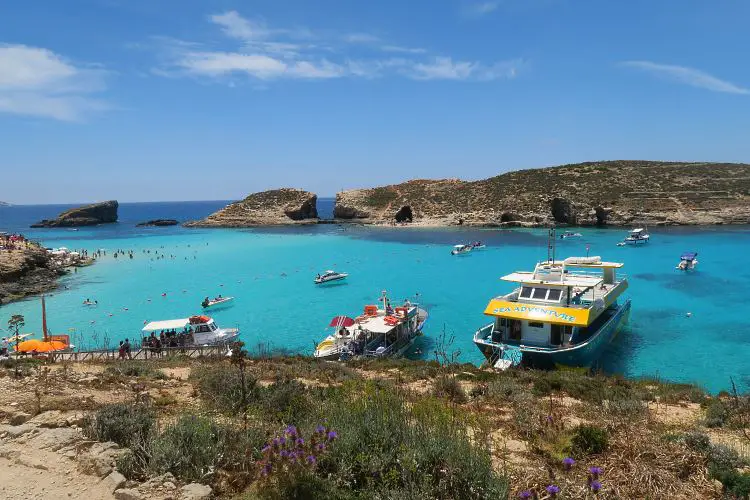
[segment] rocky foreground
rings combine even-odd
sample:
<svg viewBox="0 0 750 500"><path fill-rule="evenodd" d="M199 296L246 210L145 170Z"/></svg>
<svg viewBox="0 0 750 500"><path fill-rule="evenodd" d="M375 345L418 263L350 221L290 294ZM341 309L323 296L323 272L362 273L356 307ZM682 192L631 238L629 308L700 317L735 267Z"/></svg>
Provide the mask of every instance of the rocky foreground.
<svg viewBox="0 0 750 500"><path fill-rule="evenodd" d="M575 164L549 168L516 171L479 181L443 180L417 180L382 187L344 191L337 195L334 216L339 219L381 224L398 222L428 225L485 225L542 226L554 224L587 225L671 225L750 224L750 165L742 164L655 162L651 161L607 161Z"/></svg>
<svg viewBox="0 0 750 500"><path fill-rule="evenodd" d="M231 204L202 220L189 222L184 225L190 227L243 227L294 224L317 222L318 215L316 206L317 196L313 193L296 189L285 188L251 194L243 200Z"/></svg>
<svg viewBox="0 0 750 500"><path fill-rule="evenodd" d="M118 219L118 202L114 200L104 202L96 203L67 210L54 219L45 219L37 223L31 225L32 228L68 227L88 226L106 223L115 223Z"/></svg>

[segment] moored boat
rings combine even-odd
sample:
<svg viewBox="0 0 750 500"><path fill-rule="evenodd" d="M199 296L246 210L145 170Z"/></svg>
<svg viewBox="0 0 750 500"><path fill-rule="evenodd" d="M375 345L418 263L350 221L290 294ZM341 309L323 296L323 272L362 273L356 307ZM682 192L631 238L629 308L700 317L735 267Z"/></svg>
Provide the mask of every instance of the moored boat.
<svg viewBox="0 0 750 500"><path fill-rule="evenodd" d="M471 244L472 250L478 250L485 249L486 247L486 245L480 241L477 241Z"/></svg>
<svg viewBox="0 0 750 500"><path fill-rule="evenodd" d="M694 270L698 263L697 252L684 252L680 257L680 261L676 267L676 269L684 271Z"/></svg>
<svg viewBox="0 0 750 500"><path fill-rule="evenodd" d="M228 303L234 300L234 297L223 297L220 295L212 299L207 298L209 297L205 297L201 305L204 309Z"/></svg>
<svg viewBox="0 0 750 500"><path fill-rule="evenodd" d="M472 245L460 244L456 244L458 245L454 245L453 249L451 252L452 255L462 255L470 253L472 251L473 247Z"/></svg>
<svg viewBox="0 0 750 500"><path fill-rule="evenodd" d="M634 245L645 244L649 242L650 236L646 228L636 228L631 230L627 237L618 245Z"/></svg>
<svg viewBox="0 0 750 500"><path fill-rule="evenodd" d="M342 273L331 270L327 270L322 274L318 274L314 280L314 284L323 284L331 282L343 280L348 277L348 273Z"/></svg>
<svg viewBox="0 0 750 500"><path fill-rule="evenodd" d="M518 364L546 368L558 365L588 367L598 360L604 347L614 338L626 320L631 307L630 300L618 301L628 287L627 277L617 275L617 270L623 267L622 263L602 261L600 257L570 257L564 260L555 260L553 251L546 261L539 262L532 272L522 271L511 273L500 279L517 284L516 288L508 294L491 299L484 312L495 320L474 333L474 342L491 365L504 369Z"/></svg>
<svg viewBox="0 0 750 500"><path fill-rule="evenodd" d="M353 357L399 357L410 347L423 328L428 316L426 310L407 300L400 306L392 308L384 291L381 298L382 307L375 305L366 305L363 314L355 318L344 316L335 316L328 325L335 330L316 346L314 357L321 359L335 360Z"/></svg>
<svg viewBox="0 0 750 500"><path fill-rule="evenodd" d="M182 347L197 346L220 345L235 341L240 332L238 328L219 328L213 318L203 315L197 315L186 318L148 322L142 329L144 336L144 345L152 343L151 339L158 338L161 346L168 347ZM150 333L150 337L145 335Z"/></svg>
<svg viewBox="0 0 750 500"><path fill-rule="evenodd" d="M565 231L564 233L560 235L560 238L563 239L574 238L583 236L581 233L569 231Z"/></svg>

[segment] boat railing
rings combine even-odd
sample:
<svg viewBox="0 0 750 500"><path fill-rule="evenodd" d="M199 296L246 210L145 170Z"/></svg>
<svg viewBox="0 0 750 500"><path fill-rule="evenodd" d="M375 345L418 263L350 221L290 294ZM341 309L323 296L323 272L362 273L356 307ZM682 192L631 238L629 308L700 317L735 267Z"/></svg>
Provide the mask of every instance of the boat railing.
<svg viewBox="0 0 750 500"><path fill-rule="evenodd" d="M487 341L491 336L495 325L491 323L477 330L474 335L474 341Z"/></svg>

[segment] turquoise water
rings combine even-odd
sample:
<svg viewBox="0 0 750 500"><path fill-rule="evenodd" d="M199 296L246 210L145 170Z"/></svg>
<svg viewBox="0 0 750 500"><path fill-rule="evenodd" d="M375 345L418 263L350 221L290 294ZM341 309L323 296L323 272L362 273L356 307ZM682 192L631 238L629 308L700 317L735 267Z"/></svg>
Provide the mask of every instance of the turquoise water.
<svg viewBox="0 0 750 500"><path fill-rule="evenodd" d="M234 230L138 229L123 224L102 228L26 232L50 246L107 250L107 256L95 265L63 279L64 287L50 295L47 304L50 328L56 333L70 333L83 348L138 337L144 321L182 317L198 313L202 297L220 294L237 297L233 305L211 312L221 326L241 328L241 338L251 345L261 342L310 354L313 344L324 335L329 318L338 314L356 315L385 289L394 298L419 295L431 315L421 349L429 357L431 344L444 328L454 339L452 348L460 351L460 360L478 363L483 359L471 341L474 330L489 321L481 314L490 297L510 290L498 277L515 270L532 270L535 262L546 257L546 230L492 230L371 228L327 226L262 230ZM652 243L641 247L616 247L625 231L583 229L584 238L557 241L557 258L585 254L589 244L590 254L625 263L633 303L630 325L617 337L605 355L604 369L631 377L648 375L674 381L696 382L713 391L729 388L731 377L744 389L749 386L750 329L747 325L750 269L741 263L750 244L749 227L652 230ZM0 307L2 326L11 314L25 314L28 332L40 332L40 301L36 298ZM330 268L351 273L348 281L320 288L311 284L315 273ZM482 239L489 248L465 256L453 257L449 253L452 243ZM698 271L684 274L675 270L681 251L699 251ZM117 248L135 251L135 259L111 257ZM86 297L100 301L95 309L80 305ZM152 260L155 251L165 254L167 258Z"/></svg>

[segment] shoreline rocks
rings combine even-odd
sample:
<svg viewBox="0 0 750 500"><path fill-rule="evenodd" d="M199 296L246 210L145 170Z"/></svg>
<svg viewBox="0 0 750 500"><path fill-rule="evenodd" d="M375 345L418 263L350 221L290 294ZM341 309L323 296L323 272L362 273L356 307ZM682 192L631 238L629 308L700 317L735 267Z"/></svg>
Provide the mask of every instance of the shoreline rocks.
<svg viewBox="0 0 750 500"><path fill-rule="evenodd" d="M179 224L179 221L172 219L155 219L147 221L138 223L137 222L136 227L157 227L174 226Z"/></svg>
<svg viewBox="0 0 750 500"><path fill-rule="evenodd" d="M56 219L45 219L29 226L35 228L70 227L88 226L106 223L115 223L118 219L118 210L119 204L116 200L96 203L75 208L62 212Z"/></svg>
<svg viewBox="0 0 750 500"><path fill-rule="evenodd" d="M253 193L243 200L233 203L201 220L184 223L184 227L244 227L317 223L318 219L317 206L317 195L307 191L288 188Z"/></svg>

